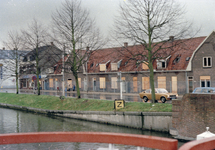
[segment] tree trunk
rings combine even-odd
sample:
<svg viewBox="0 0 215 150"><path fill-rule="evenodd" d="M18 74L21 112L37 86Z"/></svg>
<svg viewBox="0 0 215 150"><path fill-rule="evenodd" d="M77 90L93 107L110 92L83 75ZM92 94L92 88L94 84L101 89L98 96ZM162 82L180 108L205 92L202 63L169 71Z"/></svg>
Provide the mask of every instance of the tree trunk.
<svg viewBox="0 0 215 150"><path fill-rule="evenodd" d="M152 62L149 62L150 76L150 83L151 91L152 103L155 103L155 93L154 80L154 75L153 66Z"/></svg>
<svg viewBox="0 0 215 150"><path fill-rule="evenodd" d="M18 73L16 71L16 94L20 94L19 93L18 80Z"/></svg>
<svg viewBox="0 0 215 150"><path fill-rule="evenodd" d="M76 75L75 74L76 86L77 94L77 98L81 98L80 93L79 84L78 80L78 76Z"/></svg>

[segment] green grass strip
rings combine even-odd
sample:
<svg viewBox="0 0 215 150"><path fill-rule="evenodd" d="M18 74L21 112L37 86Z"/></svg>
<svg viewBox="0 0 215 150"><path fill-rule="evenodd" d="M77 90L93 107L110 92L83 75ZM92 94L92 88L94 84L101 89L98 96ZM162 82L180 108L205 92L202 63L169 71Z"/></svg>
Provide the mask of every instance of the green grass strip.
<svg viewBox="0 0 215 150"><path fill-rule="evenodd" d="M68 110L89 111L114 111L114 101L112 100L105 100L87 99L67 98L63 99L65 100L60 100L60 98L55 96L42 95L38 96L39 95L22 94L4 93L0 93L0 103L10 104L14 105L30 107L43 109L54 110ZM155 104L150 103L136 102L126 102L125 104L125 108L123 108L117 111L127 111L146 112L171 112L172 110L172 104L155 103Z"/></svg>

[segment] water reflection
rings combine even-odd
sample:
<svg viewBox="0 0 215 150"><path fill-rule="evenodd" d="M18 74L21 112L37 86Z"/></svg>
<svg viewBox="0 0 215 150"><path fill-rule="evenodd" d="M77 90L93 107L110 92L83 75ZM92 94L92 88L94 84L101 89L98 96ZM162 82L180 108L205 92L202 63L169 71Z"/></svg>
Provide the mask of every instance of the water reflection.
<svg viewBox="0 0 215 150"><path fill-rule="evenodd" d="M127 128L103 124L93 123L95 122L89 122L77 120L65 118L55 117L49 117L42 115L32 114L14 110L0 108L0 134L7 133L33 132L64 131L80 131L103 132L126 133L134 134L155 135L153 136L167 137L171 138L169 134L164 133L160 132L153 132ZM0 145L0 149L12 149L16 150L29 149L66 149L83 150L96 149L99 147L108 147L108 144L88 143L40 143L40 144L36 143L34 144L30 144L8 145ZM131 150L137 148L132 146L116 145L115 147L121 150Z"/></svg>

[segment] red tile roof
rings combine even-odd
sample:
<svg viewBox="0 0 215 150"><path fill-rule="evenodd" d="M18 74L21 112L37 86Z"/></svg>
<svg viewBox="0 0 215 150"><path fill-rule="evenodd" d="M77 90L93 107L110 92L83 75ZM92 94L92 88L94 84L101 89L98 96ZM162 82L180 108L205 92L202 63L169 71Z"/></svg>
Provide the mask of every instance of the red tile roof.
<svg viewBox="0 0 215 150"><path fill-rule="evenodd" d="M88 73L96 73L100 72L99 68L99 64L104 64L106 63L107 68L106 72L114 72L116 71L111 71L111 63L115 63L119 61L119 60L123 60L121 62L120 69L119 67L118 71L126 72L137 71L143 71L142 66L141 64L137 65L137 59L132 59L132 56L136 54L146 54L147 52L142 45L136 45L134 46L123 47L113 48L108 48L95 51L92 53L89 59L87 69L88 67ZM158 57L171 56L168 61L168 63L166 69L161 69L164 70L185 70L190 60L189 58L191 57L193 53L196 49L203 41L206 37L198 37L190 39L177 40L172 43L173 42L168 42L164 44L162 43L156 43L158 47L162 47L166 48L156 55ZM135 57L139 57L139 60L145 60L147 59L139 55ZM157 66L157 65L156 61L154 61L153 66L155 70ZM172 48L167 48L173 44L174 44L176 45ZM178 62L176 59L178 56ZM108 63L106 62L111 61Z"/></svg>

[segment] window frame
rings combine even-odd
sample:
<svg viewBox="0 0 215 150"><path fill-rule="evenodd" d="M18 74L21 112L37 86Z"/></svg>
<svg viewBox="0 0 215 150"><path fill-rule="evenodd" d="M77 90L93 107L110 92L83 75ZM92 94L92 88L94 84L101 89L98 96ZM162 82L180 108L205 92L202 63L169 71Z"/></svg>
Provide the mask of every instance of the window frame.
<svg viewBox="0 0 215 150"><path fill-rule="evenodd" d="M203 67L205 68L212 67L212 57L210 56L206 56L208 57L203 57ZM210 62L210 66L209 64ZM205 62L205 60L206 60L206 61ZM209 62L209 60L210 60L210 61Z"/></svg>

